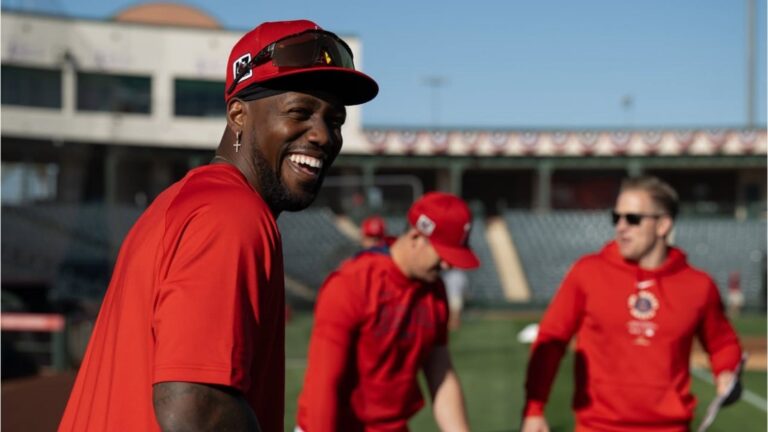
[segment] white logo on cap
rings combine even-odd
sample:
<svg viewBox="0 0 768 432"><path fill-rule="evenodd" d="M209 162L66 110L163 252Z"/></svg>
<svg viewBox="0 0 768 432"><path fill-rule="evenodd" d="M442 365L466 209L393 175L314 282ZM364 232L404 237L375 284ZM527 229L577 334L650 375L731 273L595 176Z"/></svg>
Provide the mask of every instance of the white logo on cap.
<svg viewBox="0 0 768 432"><path fill-rule="evenodd" d="M246 53L246 54L237 59L232 65L233 71L233 79L237 77L238 73L241 68L247 67L251 60L251 56L250 53ZM238 81L241 82L251 77L252 75L252 69L249 69L247 73Z"/></svg>
<svg viewBox="0 0 768 432"><path fill-rule="evenodd" d="M416 222L416 227L418 231L427 236L431 236L436 226L435 222L425 215L421 214Z"/></svg>

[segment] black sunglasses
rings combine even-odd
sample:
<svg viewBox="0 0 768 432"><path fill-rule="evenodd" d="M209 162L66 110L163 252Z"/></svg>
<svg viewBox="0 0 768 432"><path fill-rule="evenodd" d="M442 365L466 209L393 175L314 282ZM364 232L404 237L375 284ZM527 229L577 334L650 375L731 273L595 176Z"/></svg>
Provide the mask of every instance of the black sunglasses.
<svg viewBox="0 0 768 432"><path fill-rule="evenodd" d="M251 69L271 59L273 65L279 68L298 68L330 66L354 69L354 65L352 51L344 41L333 33L321 30L308 30L303 32L282 38L268 45L260 51L247 63L241 63L238 67L232 83L226 91L227 96L233 92L239 82Z"/></svg>
<svg viewBox="0 0 768 432"><path fill-rule="evenodd" d="M611 212L612 223L615 227L623 216L629 225L635 226L640 224L643 218L658 218L665 215L663 214L654 214L632 213L619 213L615 211Z"/></svg>

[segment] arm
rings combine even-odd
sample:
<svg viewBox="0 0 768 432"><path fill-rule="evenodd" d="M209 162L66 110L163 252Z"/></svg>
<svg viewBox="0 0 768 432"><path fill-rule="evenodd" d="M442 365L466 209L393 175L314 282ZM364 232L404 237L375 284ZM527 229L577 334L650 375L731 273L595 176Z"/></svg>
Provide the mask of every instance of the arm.
<svg viewBox="0 0 768 432"><path fill-rule="evenodd" d="M425 375L433 402L433 410L436 421L441 431L445 432L452 431L469 431L464 398L458 377L453 368L451 358L447 346L435 346L430 354L424 367Z"/></svg>
<svg viewBox="0 0 768 432"><path fill-rule="evenodd" d="M708 298L701 324L698 330L698 337L702 345L709 355L712 371L714 376L718 394L724 392L735 377L733 372L741 361L742 351L737 336L725 315L723 306L717 289L714 283L710 283L707 294Z"/></svg>
<svg viewBox="0 0 768 432"><path fill-rule="evenodd" d="M330 336L328 329L316 328L313 332L309 350L307 377L303 390L307 398L308 412L306 428L312 431L328 431L339 430L339 412L340 404L349 402L341 400L339 392L347 361L347 355L350 345L350 337Z"/></svg>
<svg viewBox="0 0 768 432"><path fill-rule="evenodd" d="M338 431L340 422L339 415L341 404L349 404L349 399L343 400L340 391L344 374L348 373L350 353L353 348L358 317L361 312L362 305L355 301L355 287L349 285L345 277L331 276L321 289L316 305L314 322L309 346L308 363L302 395L306 408L303 427L311 431Z"/></svg>
<svg viewBox="0 0 768 432"><path fill-rule="evenodd" d="M531 415L524 418L522 423L521 432L549 432L548 424L546 420L543 416L535 416Z"/></svg>
<svg viewBox="0 0 768 432"><path fill-rule="evenodd" d="M241 394L232 388L185 382L164 382L153 385L153 401L156 417L162 431L166 432L175 431L202 431L219 430L251 432L256 432L260 431L257 418Z"/></svg>
<svg viewBox="0 0 768 432"><path fill-rule="evenodd" d="M156 419L163 430L218 430L259 431L259 422L269 428L274 420L257 405L249 406L242 394L246 388L273 385L267 381L251 380L249 373L255 350L266 355L278 348L265 343L255 346L257 340L265 340L260 333L270 329L255 320L251 298L256 297L259 289L266 289L263 267L268 266L270 251L266 248L253 247L263 236L259 224L236 223L221 224L221 209L202 205L193 216L176 215L169 209L168 225L180 228L171 228L165 248L152 318L152 332L155 344L153 362L153 401ZM276 315L265 316L263 320L282 323ZM283 394L279 388L268 388L278 393Z"/></svg>
<svg viewBox="0 0 768 432"><path fill-rule="evenodd" d="M569 342L580 326L583 314L585 300L578 283L577 274L579 263L567 275L546 311L541 321L538 336L531 350L526 377L526 400L523 413L523 431L548 431L547 425L544 419L544 407L546 403L561 360Z"/></svg>
<svg viewBox="0 0 768 432"><path fill-rule="evenodd" d="M716 392L718 396L724 394L728 389L732 381L737 378L735 373L732 371L724 371L718 374L715 382L716 386Z"/></svg>
<svg viewBox="0 0 768 432"><path fill-rule="evenodd" d="M746 354L740 362L735 371L726 371L719 374L716 383L717 396L723 398L722 406L724 407L732 404L740 399L743 391L743 387L741 381L741 374L746 362Z"/></svg>

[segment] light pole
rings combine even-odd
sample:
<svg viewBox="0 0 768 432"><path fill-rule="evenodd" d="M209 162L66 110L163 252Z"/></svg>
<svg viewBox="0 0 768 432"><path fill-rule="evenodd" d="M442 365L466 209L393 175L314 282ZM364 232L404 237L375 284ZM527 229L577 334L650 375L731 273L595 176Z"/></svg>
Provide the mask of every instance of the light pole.
<svg viewBox="0 0 768 432"><path fill-rule="evenodd" d="M746 50L746 88L747 95L746 104L747 128L754 128L756 121L755 97L756 87L755 60L756 16L755 0L746 0L747 5L746 18L747 19L746 32L747 43Z"/></svg>
<svg viewBox="0 0 768 432"><path fill-rule="evenodd" d="M424 84L431 89L430 102L431 126L435 127L439 126L440 120L440 115L439 111L440 107L439 94L440 89L448 82L446 78L442 76L435 75L431 76L428 76L423 79Z"/></svg>
<svg viewBox="0 0 768 432"><path fill-rule="evenodd" d="M621 99L621 105L625 113L625 128L632 128L632 110L634 103L634 99L632 95L626 93Z"/></svg>

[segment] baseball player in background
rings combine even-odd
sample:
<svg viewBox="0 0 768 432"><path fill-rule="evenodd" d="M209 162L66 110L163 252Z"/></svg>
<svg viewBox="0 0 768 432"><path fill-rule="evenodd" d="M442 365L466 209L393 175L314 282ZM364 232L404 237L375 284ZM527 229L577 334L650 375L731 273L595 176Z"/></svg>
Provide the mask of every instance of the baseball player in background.
<svg viewBox="0 0 768 432"><path fill-rule="evenodd" d="M363 249L367 249L373 247L383 244L387 241L388 237L386 231L386 224L383 218L375 215L367 218L361 223L361 240L360 242Z"/></svg>
<svg viewBox="0 0 768 432"><path fill-rule="evenodd" d="M124 241L90 343L60 425L60 431L137 431L178 430L283 431L284 407L284 279L282 249L276 219L281 212L302 210L315 199L324 177L342 147L341 128L346 116L345 105L361 104L376 96L379 87L372 79L354 69L351 50L341 39L308 20L263 23L243 36L232 49L226 69L226 127L212 164L191 170L184 178L160 194L135 224Z"/></svg>
<svg viewBox="0 0 768 432"><path fill-rule="evenodd" d="M711 277L689 265L682 250L669 246L668 241L678 210L678 195L669 185L654 177L637 177L624 180L612 214L616 237L599 252L586 256L577 261L567 275L541 321L538 336L532 348L527 374L522 432L540 432L549 430L544 417L544 409L559 363L572 336L577 335L575 358L575 391L573 403L578 431L653 431L676 432L688 431L697 401L690 391L690 356L694 337L698 338L709 356L718 394L726 392L735 378L734 371L741 360L741 348L736 334L726 318L718 291Z"/></svg>
<svg viewBox="0 0 768 432"><path fill-rule="evenodd" d="M304 384L298 403L298 429L305 432L408 431L407 422L424 404L417 377L423 368L431 396L436 422L442 431L467 431L468 427L463 393L448 350L448 314L445 290L440 275L442 271L454 267L470 269L480 264L468 244L471 214L466 204L456 196L434 192L427 194L413 204L408 213L409 229L388 246L366 250L346 262L328 278L320 290L316 306Z"/></svg>

